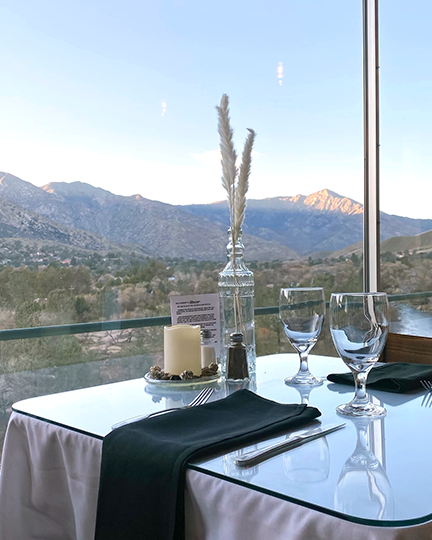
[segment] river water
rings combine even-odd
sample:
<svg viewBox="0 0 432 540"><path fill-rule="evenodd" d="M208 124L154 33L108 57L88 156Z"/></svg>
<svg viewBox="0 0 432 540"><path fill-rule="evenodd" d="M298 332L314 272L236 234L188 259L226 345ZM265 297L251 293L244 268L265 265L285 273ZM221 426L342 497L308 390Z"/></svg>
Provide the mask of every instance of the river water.
<svg viewBox="0 0 432 540"><path fill-rule="evenodd" d="M397 316L399 320L391 323L390 331L394 333L398 333L428 337L432 337L432 313L421 311L410 305L398 302L391 303L392 308L397 310Z"/></svg>

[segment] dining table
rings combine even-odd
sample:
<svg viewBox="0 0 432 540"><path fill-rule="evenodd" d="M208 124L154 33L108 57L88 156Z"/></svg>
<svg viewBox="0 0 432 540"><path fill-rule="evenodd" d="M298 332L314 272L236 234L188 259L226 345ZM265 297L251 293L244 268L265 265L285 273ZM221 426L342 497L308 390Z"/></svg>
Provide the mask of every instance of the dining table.
<svg viewBox="0 0 432 540"><path fill-rule="evenodd" d="M205 385L215 388L210 400L222 399L240 389L246 388L265 398L281 403L305 403L317 408L322 414L316 421L324 425L346 423L344 428L249 467L239 467L234 460L246 453L286 439L288 432L241 448L193 461L187 464L185 498L185 539L190 540L407 540L432 540L432 410L430 397L425 390L401 394L375 390L369 391L370 399L386 408L387 416L374 419L341 417L335 408L353 397L354 387L326 381L320 386L287 386L283 380L298 370L298 356L294 354L276 354L257 358L257 372L247 381L232 383L216 378ZM115 424L126 419L190 403L202 388L202 384L161 384L147 381L141 378L22 400L14 404L4 442L0 479L0 540L54 539L89 540L94 539L103 440ZM312 355L309 359L311 371L319 377L348 371L340 358Z"/></svg>

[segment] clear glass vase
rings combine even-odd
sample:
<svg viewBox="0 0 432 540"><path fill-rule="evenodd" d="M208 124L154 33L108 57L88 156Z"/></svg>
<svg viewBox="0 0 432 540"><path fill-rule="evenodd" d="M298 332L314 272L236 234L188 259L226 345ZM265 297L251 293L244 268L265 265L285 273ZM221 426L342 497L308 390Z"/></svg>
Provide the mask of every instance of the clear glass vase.
<svg viewBox="0 0 432 540"><path fill-rule="evenodd" d="M231 233L228 229L229 241L227 247L227 265L219 274L218 284L220 301L221 325L221 351L220 356L222 373L226 375L227 359L227 350L230 343L230 333L241 332L247 352L249 378L256 370L256 358L254 312L254 273L248 269L244 262L243 253L244 248L241 230L236 243L234 257Z"/></svg>

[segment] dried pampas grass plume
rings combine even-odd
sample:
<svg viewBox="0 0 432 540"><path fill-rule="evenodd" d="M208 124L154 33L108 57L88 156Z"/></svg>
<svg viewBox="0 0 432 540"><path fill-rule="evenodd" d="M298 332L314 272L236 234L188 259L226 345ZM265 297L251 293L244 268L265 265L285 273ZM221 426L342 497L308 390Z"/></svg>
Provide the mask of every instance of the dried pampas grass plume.
<svg viewBox="0 0 432 540"><path fill-rule="evenodd" d="M249 185L249 178L251 167L251 155L255 136L255 132L251 129L248 129L249 134L245 142L240 169L235 201L235 228L234 235L235 237L234 244L237 239L245 217L246 201L246 195Z"/></svg>
<svg viewBox="0 0 432 540"><path fill-rule="evenodd" d="M228 105L229 103L228 96L224 94L221 100L220 106L216 108L218 112L219 121L218 126L218 130L220 137L221 161L223 174L222 177L222 184L227 192L230 211L230 218L231 224L234 219L235 195L235 181L238 171L236 164L237 158L233 142L233 131L230 125L229 109Z"/></svg>
<svg viewBox="0 0 432 540"><path fill-rule="evenodd" d="M251 167L251 157L253 145L255 137L255 133L252 129L248 129L249 133L246 139L242 157L242 162L239 170L236 166L236 160L237 158L233 142L233 131L230 124L229 109L229 98L225 93L221 100L220 106L216 108L218 112L218 130L220 137L220 141L222 172L222 184L227 192L230 215L230 221L233 249L238 239L245 215L246 203L246 196L249 185L249 178Z"/></svg>

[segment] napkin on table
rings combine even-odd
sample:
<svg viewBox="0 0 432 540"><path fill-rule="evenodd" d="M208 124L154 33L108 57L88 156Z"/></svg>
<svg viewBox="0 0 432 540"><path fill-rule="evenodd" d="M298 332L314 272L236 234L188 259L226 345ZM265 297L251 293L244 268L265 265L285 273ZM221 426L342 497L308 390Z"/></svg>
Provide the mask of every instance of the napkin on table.
<svg viewBox="0 0 432 540"><path fill-rule="evenodd" d="M240 390L221 400L139 421L114 430L104 438L96 526L96 540L137 540L141 538L148 540L178 540L184 538L184 505L185 465L188 460L199 458L245 446L264 438L299 427L310 422L322 414L316 408L298 404L280 404L263 398L247 390Z"/></svg>
<svg viewBox="0 0 432 540"><path fill-rule="evenodd" d="M423 389L420 380L428 380L432 381L432 366L423 364L405 363L390 363L373 367L368 376L367 381L367 387L371 389L381 390L389 392L402 393ZM354 385L354 381L353 374L351 372L342 374L331 374L327 376L328 380L335 383Z"/></svg>

